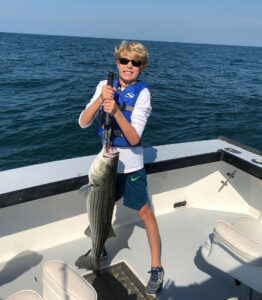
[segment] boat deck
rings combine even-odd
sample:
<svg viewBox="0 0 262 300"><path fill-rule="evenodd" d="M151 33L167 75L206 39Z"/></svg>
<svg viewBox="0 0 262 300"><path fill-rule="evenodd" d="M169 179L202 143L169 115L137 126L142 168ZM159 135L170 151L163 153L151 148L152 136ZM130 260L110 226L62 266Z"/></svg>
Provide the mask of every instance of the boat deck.
<svg viewBox="0 0 262 300"><path fill-rule="evenodd" d="M231 297L237 297L241 291L241 286L236 286L233 279L220 271L206 264L199 251L207 236L212 232L215 221L221 219L229 222L240 214L217 211L213 211L194 208L180 208L169 214L157 216L162 244L162 261L165 271L165 280L163 289L158 296L158 299L169 300L173 299L182 300L192 299L197 300L209 299L216 300L227 299ZM82 238L38 253L30 251L22 253L11 260L0 265L0 299L2 300L16 291L24 289L32 289L42 295L41 267L44 262L50 260L61 260L73 266L76 259L90 248L90 239ZM109 254L109 259L102 263L101 267L120 262L124 260L145 284L150 276L147 272L150 268L150 254L144 227L141 222L115 228L117 237L107 241L107 247ZM82 275L87 274L86 270L77 270Z"/></svg>

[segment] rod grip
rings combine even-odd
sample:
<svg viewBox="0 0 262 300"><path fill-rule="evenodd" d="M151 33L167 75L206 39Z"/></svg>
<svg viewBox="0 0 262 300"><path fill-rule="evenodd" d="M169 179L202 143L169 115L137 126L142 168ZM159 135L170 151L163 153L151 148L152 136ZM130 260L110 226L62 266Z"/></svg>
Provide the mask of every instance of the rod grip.
<svg viewBox="0 0 262 300"><path fill-rule="evenodd" d="M114 73L113 72L109 72L108 75L107 84L113 87L114 75Z"/></svg>
<svg viewBox="0 0 262 300"><path fill-rule="evenodd" d="M108 75L107 84L113 87L114 75L114 73L113 72L109 72ZM108 127L110 124L110 115L107 113L106 112L105 125L106 126Z"/></svg>

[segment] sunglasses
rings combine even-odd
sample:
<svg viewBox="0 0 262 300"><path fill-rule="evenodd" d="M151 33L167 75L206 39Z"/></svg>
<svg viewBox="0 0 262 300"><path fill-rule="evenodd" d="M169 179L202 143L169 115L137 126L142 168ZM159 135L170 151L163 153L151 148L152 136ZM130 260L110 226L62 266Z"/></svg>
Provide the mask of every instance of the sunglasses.
<svg viewBox="0 0 262 300"><path fill-rule="evenodd" d="M140 67L142 63L141 61L131 60L130 60L126 58L119 58L119 60L120 64L125 65L127 65L130 61L132 64L132 65L136 67Z"/></svg>

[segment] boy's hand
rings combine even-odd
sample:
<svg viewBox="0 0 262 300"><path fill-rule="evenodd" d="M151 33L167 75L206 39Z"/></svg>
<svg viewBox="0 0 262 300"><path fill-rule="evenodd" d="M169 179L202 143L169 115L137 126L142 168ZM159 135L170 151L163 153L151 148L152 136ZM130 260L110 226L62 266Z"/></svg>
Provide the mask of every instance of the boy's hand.
<svg viewBox="0 0 262 300"><path fill-rule="evenodd" d="M101 96L102 102L103 107L104 105L104 112L108 113L113 116L119 109L114 99L114 91L118 90L117 89L108 85L104 85L102 88Z"/></svg>
<svg viewBox="0 0 262 300"><path fill-rule="evenodd" d="M119 109L114 99L112 100L105 100L103 103L104 108L104 112L108 113L113 116L115 115L115 114Z"/></svg>
<svg viewBox="0 0 262 300"><path fill-rule="evenodd" d="M109 100L113 100L114 98L114 91L116 91L116 88L112 87L109 85L104 85L102 88L101 96L102 102L103 105L104 101Z"/></svg>

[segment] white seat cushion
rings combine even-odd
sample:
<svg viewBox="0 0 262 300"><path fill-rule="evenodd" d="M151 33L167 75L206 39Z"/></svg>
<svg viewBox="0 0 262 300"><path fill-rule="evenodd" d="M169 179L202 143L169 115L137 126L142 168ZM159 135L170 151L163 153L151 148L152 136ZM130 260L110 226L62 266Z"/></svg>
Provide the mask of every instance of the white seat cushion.
<svg viewBox="0 0 262 300"><path fill-rule="evenodd" d="M42 300L42 297L40 295L35 292L31 290L22 290L24 291L20 291L12 295L5 299L8 300Z"/></svg>
<svg viewBox="0 0 262 300"><path fill-rule="evenodd" d="M256 240L256 234L253 232L260 229L254 225L257 225L252 221L246 220L250 218L243 217L245 218L242 220L235 220L235 225L229 224L223 221L217 221L215 225L214 232L214 241L220 243L244 261L249 262L253 264L260 265L262 264L262 244ZM245 226L245 222L249 226ZM242 226L246 229L241 229ZM258 221L254 220L255 222L259 223Z"/></svg>
<svg viewBox="0 0 262 300"><path fill-rule="evenodd" d="M62 299L67 300L93 300L97 299L97 295L95 290L90 284L68 265L62 262L58 261L49 261L43 265L43 296L45 300L58 300Z"/></svg>
<svg viewBox="0 0 262 300"><path fill-rule="evenodd" d="M232 225L238 229L241 232L247 236L251 239L257 242L262 245L262 222L260 222L257 220L253 218L245 216L246 217L240 217L236 219L232 222Z"/></svg>

